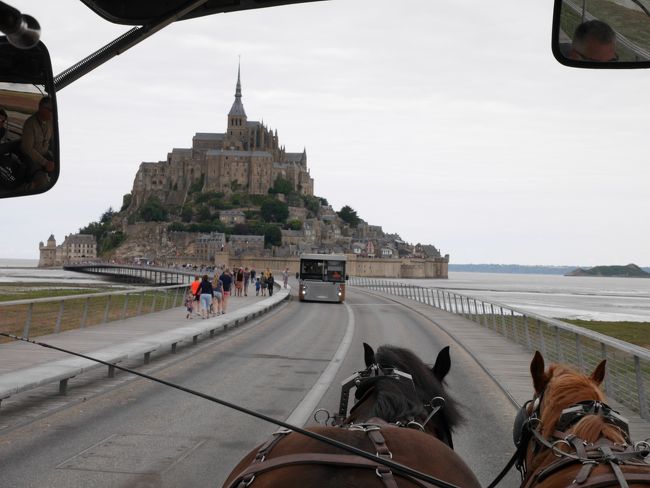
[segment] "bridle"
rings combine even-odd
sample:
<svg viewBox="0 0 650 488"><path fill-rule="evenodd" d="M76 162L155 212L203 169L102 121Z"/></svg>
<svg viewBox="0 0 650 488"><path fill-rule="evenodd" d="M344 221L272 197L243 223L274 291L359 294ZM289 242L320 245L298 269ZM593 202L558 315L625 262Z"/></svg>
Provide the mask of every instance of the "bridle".
<svg viewBox="0 0 650 488"><path fill-rule="evenodd" d="M610 466L613 474L612 481L616 482L622 487L628 487L626 478L631 476L622 472L620 465L627 464L648 466L644 461L650 454L650 444L647 439L631 445L628 420L602 401L595 400L581 401L562 410L551 438L542 437L541 407L544 392L526 402L519 410L515 419L513 430L513 440L517 449L515 453L504 469L487 488L492 488L498 483L512 466L516 466L526 487L539 482L569 465L583 465L576 476L576 482L585 487L591 486L585 483L594 467L601 464ZM596 415L602 418L605 423L614 426L621 434L625 441L622 445L602 439L595 443L588 443L575 435L565 433L583 418L590 415ZM558 459L533 474L527 473L527 453L531 442L535 442L532 448L534 454L540 454L543 448L553 453ZM642 477L642 481L650 484L648 477Z"/></svg>
<svg viewBox="0 0 650 488"><path fill-rule="evenodd" d="M350 409L350 415L369 397L379 381L391 380L409 384L415 396L419 397L416 386L411 374L404 372L393 366L389 365L372 364L364 370L358 371L343 381L341 385L341 391L339 405L339 411L333 416L329 417L333 426L341 426L347 424L349 419L347 412L351 388L356 388L355 395L356 402ZM427 414L426 418L419 421L414 418L399 419L393 424L400 427L413 428L425 432L427 424L444 405L445 401L443 397L437 396L422 405ZM448 429L444 430L441 440L453 448L451 434Z"/></svg>

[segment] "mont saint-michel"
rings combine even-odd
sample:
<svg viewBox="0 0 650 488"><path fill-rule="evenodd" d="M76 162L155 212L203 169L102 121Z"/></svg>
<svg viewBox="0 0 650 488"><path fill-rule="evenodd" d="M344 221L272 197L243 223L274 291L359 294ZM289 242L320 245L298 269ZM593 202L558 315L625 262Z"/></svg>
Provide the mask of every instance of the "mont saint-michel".
<svg viewBox="0 0 650 488"><path fill-rule="evenodd" d="M294 269L300 253L346 253L349 258L348 273L361 276L447 278L449 257L430 244L411 244L396 234L385 233L381 226L367 224L349 204L336 211L325 198L314 195L314 180L310 174L306 147L297 152L290 152L281 144L278 132L262 122L249 119L243 103L241 74L238 68L234 102L228 113L225 132L194 134L189 148L172 148L164 161L141 162L130 193L124 196L122 208L118 211L110 209L102 215L99 221L82 228L78 234L67 236L58 247L53 235L41 247L41 266L54 266L95 257L93 249L83 236L95 236L96 252L100 257L124 262L143 261L172 265L186 264L205 265L219 264L236 265L246 262L261 268ZM86 247L81 248L76 244L83 241Z"/></svg>

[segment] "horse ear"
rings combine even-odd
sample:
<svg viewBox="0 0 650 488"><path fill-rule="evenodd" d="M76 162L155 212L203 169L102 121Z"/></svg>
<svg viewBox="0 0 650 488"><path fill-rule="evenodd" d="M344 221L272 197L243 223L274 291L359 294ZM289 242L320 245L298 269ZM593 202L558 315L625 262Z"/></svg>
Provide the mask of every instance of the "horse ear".
<svg viewBox="0 0 650 488"><path fill-rule="evenodd" d="M373 348L371 346L364 342L363 344L364 350L364 358L366 366L366 367L370 367L372 365L376 364L375 355Z"/></svg>
<svg viewBox="0 0 650 488"><path fill-rule="evenodd" d="M449 346L445 346L439 353L436 359L436 361L432 369L434 375L441 383L450 370L451 363L450 360Z"/></svg>
<svg viewBox="0 0 650 488"><path fill-rule="evenodd" d="M602 360L598 365L594 371L591 376L591 378L596 384L600 385L604 379L606 371L606 360Z"/></svg>
<svg viewBox="0 0 650 488"><path fill-rule="evenodd" d="M533 381L534 388L537 395L541 395L544 390L545 389L549 379L545 371L545 366L543 357L539 351L536 351L530 366L530 370Z"/></svg>

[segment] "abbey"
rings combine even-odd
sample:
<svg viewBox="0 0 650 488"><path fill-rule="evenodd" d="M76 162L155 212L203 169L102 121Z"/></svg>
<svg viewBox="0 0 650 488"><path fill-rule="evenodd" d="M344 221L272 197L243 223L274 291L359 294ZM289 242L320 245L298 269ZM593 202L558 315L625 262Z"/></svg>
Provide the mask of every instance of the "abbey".
<svg viewBox="0 0 650 488"><path fill-rule="evenodd" d="M278 177L290 181L296 192L305 195L313 195L313 181L308 171L306 149L299 153L289 153L280 145L277 130L271 131L262 122L248 120L242 101L240 69L238 69L235 100L227 116L227 129L225 133L195 133L191 148L175 148L169 153L166 161L141 163L134 182L131 205L132 209L140 207L150 195L155 195L165 204L182 205L190 187L199 185L202 192L220 192L226 195L239 191L251 194L266 195Z"/></svg>

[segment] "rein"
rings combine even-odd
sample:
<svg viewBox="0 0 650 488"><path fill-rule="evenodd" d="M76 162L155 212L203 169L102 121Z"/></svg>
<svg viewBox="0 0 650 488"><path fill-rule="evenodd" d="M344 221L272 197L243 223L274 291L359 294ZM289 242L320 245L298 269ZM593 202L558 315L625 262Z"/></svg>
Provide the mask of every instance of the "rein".
<svg viewBox="0 0 650 488"><path fill-rule="evenodd" d="M354 454L372 462L382 465L402 474L431 484L441 488L461 488L457 486L416 470L397 462L367 452L334 439L307 430L273 418L263 414L206 394L125 367L73 351L49 344L10 334L0 332L0 335L18 341L25 342L79 357L111 367L190 394L218 404L298 433L313 439Z"/></svg>

